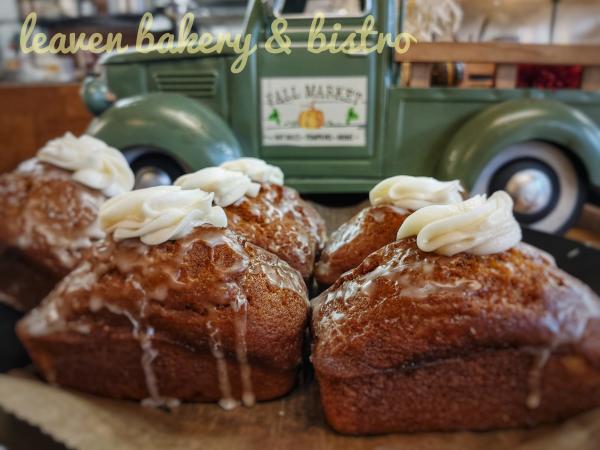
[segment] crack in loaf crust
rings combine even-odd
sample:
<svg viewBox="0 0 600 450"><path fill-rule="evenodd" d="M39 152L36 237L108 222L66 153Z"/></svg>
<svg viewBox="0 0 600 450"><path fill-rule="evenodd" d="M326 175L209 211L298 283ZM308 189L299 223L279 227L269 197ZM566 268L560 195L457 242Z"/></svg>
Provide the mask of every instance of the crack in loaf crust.
<svg viewBox="0 0 600 450"><path fill-rule="evenodd" d="M274 255L252 244L229 230L201 227L185 238L155 246L146 246L135 238L116 243L110 240L96 248L94 256L65 278L38 308L29 313L17 326L17 332L36 365L48 380L60 385L115 398L138 399L150 398L152 404L171 404L173 399L192 401L225 401L228 408L236 399L243 399L247 404L280 396L292 389L300 362L303 335L309 313L306 288L298 272Z"/></svg>
<svg viewBox="0 0 600 450"><path fill-rule="evenodd" d="M356 267L371 253L396 240L397 230L409 214L407 210L394 206L385 205L368 207L362 210L348 221L340 226L331 236L322 252L315 269L315 277L319 285L326 287L331 285L347 271Z"/></svg>
<svg viewBox="0 0 600 450"><path fill-rule="evenodd" d="M12 303L20 309L28 309L38 303L54 284L73 269L89 253L91 246L105 235L97 225L98 210L105 198L101 192L88 188L71 179L71 173L53 166L32 160L25 163L25 167L0 176L0 247L2 251L0 265L7 269L0 276L0 291L5 297L12 298ZM34 270L39 281L34 286L26 280ZM46 286L41 297L39 286Z"/></svg>
<svg viewBox="0 0 600 450"><path fill-rule="evenodd" d="M326 231L324 221L313 207L301 199L296 190L283 186L262 183L258 197L252 198L245 197L233 205L224 208L228 217L228 224L229 228L244 236L251 242L274 253L300 272L305 280L309 279L312 274L315 260L324 244Z"/></svg>
<svg viewBox="0 0 600 450"><path fill-rule="evenodd" d="M419 251L413 237L390 244L376 252L315 299L312 321L313 343L312 359L320 387L322 403L328 420L337 431L359 434L430 430L481 429L528 425L559 419L600 404L600 300L587 286L557 268L550 256L524 243L504 253L483 256L463 254L450 257Z"/></svg>

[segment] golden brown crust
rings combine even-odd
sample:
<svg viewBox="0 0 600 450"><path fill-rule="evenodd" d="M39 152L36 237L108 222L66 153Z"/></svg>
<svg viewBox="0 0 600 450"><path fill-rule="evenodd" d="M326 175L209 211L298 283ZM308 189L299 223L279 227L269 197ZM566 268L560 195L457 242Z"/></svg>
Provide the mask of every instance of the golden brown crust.
<svg viewBox="0 0 600 450"><path fill-rule="evenodd" d="M217 400L226 396L222 389L230 389L233 397L239 399L242 392L248 393L247 376L251 381L251 389L259 401L285 394L293 384L295 372L300 363L303 335L308 313L306 288L298 272L274 255L248 242L229 230L201 227L184 239L148 247L134 238L116 244L111 241L100 247L92 258L65 278L42 304L19 323L17 330L33 360L47 378L63 385L107 396L133 399L174 397L183 400ZM228 381L217 375L218 360L226 369ZM182 379L190 383L182 386Z"/></svg>
<svg viewBox="0 0 600 450"><path fill-rule="evenodd" d="M321 375L317 372L321 398L327 420L339 432L350 434L377 434L395 432L482 430L528 426L560 420L600 405L600 372L581 356L570 354L552 355L544 366L542 379L529 381L537 375L534 369L538 356L535 349L500 349L486 351L464 357L441 360L410 370L394 370L361 377L339 379ZM526 405L537 395L541 401L535 410Z"/></svg>
<svg viewBox="0 0 600 450"><path fill-rule="evenodd" d="M72 180L70 172L42 163L31 162L26 170L20 170L0 176L0 206L4 213L0 222L0 243L5 246L19 249L32 261L60 275L64 275L74 268L93 244L104 236L97 224L97 216L100 206L105 199L101 192L88 188Z"/></svg>
<svg viewBox="0 0 600 450"><path fill-rule="evenodd" d="M315 267L315 278L320 286L327 287L334 283L343 273L356 267L370 254L391 242L395 241L398 229L410 212L394 206L371 206L362 210L348 221L340 226L331 236L321 254L320 258Z"/></svg>
<svg viewBox="0 0 600 450"><path fill-rule="evenodd" d="M347 273L314 301L312 327L314 339L312 359L323 393L322 401L333 426L347 433L371 433L436 429L483 429L503 426L528 425L561 417L600 403L599 395L600 353L597 343L600 336L600 299L585 285L558 269L548 255L524 243L504 253L485 256L462 254L450 257L420 251L412 238L390 244L369 256L355 269ZM533 409L512 404L528 386L528 376L510 374L501 379L502 367L521 364L519 357L508 350L518 352L534 349L549 356L564 355L585 360L594 376L586 376L585 391L589 398L564 407L546 409L549 398ZM459 377L469 361L474 358L475 362L467 367L471 372L483 371L487 381L478 390L477 379L472 378L473 392L465 394L469 381L465 378L463 387L465 402L449 394L445 386L432 386L433 380L439 383ZM478 418L472 409L475 398L484 405L478 411L486 410L486 401L492 404L503 403L506 397L506 405L491 417ZM545 381L552 385L559 381L569 387L583 383L578 379L553 378L543 360L539 366ZM505 381L516 390L513 396L494 396L483 390ZM418 418L406 420L408 403L399 400L400 391L424 404L412 412ZM356 411L366 411L370 419L358 420ZM536 367L530 356L529 374ZM440 414L440 409L448 416L445 420ZM503 423L502 413L510 415Z"/></svg>
<svg viewBox="0 0 600 450"><path fill-rule="evenodd" d="M256 198L245 197L235 204L225 208L228 218L230 228L245 237L251 242L274 253L300 272L305 280L310 278L312 274L315 260L325 241L325 225L323 220L315 209L301 198L296 191L290 188L273 184L262 184L260 192Z"/></svg>
<svg viewBox="0 0 600 450"><path fill-rule="evenodd" d="M144 355L137 339L129 333L96 333L96 339L88 339L82 334L52 334L45 339L29 340L28 351L35 355L35 363L47 379L58 385L110 398L136 400L150 398L146 382L146 375L140 362ZM179 399L188 402L218 402L223 397L218 387L219 376L215 359L210 353L200 352L157 336L153 339L152 347L158 356L152 363L152 371L156 379L156 389L164 399ZM250 379L255 400L260 401L273 399L284 395L295 386L297 367L276 369L250 361ZM226 361L226 370L231 383L232 397L239 400L243 392L239 363L229 357Z"/></svg>
<svg viewBox="0 0 600 450"><path fill-rule="evenodd" d="M13 279L14 283L4 284L3 296L14 296L16 291L23 298L16 298L16 305L21 309L29 309L32 303L38 303L43 296L34 301L32 296L39 292L26 284L21 284L17 281L25 279L32 273L25 264L10 264L15 252L26 262L48 273L57 280L71 271L88 253L92 245L104 236L97 224L97 216L100 206L105 198L101 192L86 187L72 180L70 172L32 160L25 163L25 167L0 176L0 208L3 212L0 222L0 247L10 250L0 255L4 260L1 264L9 269L9 273L5 273L8 282Z"/></svg>

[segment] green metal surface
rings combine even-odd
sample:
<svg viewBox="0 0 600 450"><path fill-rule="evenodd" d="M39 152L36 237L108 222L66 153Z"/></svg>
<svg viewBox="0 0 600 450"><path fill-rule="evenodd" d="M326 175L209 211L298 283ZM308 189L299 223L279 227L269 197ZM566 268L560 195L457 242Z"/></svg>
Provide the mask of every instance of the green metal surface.
<svg viewBox="0 0 600 450"><path fill-rule="evenodd" d="M225 121L229 121L229 101L227 84L229 67L225 58L198 58L179 61L176 67L165 61L155 61L145 66L146 74L146 89L150 92L168 92L180 94L198 101L221 116Z"/></svg>
<svg viewBox="0 0 600 450"><path fill-rule="evenodd" d="M470 186L488 159L511 144L524 140L547 140L563 147L577 156L585 167L593 185L600 187L600 94L573 90L554 91L438 88L418 89L397 87L398 69L391 48L378 55L311 54L305 49L311 20L304 18L288 17L288 34L294 42L293 54L271 54L264 49L273 18L268 16L260 0L255 0L248 5L244 34L250 34L258 49L249 59L246 68L239 74L232 74L229 68L237 56L230 51L220 55L161 54L157 52L114 55L103 58L106 84L119 101L91 125L89 131L121 149L150 144L159 146L194 170L238 154L260 157L283 168L288 183L304 192L365 192L383 177L398 174L427 175L461 179ZM268 77L328 77L335 79L349 76L366 76L368 92L366 146L262 146L261 79ZM373 0L365 13L375 16L377 31L396 34L401 13L394 0ZM340 37L362 25L363 17L327 19L324 31L330 37L334 21L341 24ZM102 112L101 86L93 85L86 97L92 111Z"/></svg>
<svg viewBox="0 0 600 450"><path fill-rule="evenodd" d="M104 65L135 64L144 64L159 61L171 63L177 63L182 60L186 60L199 58L219 58L225 56L234 54L233 50L225 46L222 53L218 54L196 54L187 52L184 47L181 51L176 48L171 52L161 52L156 49L140 52L135 49L130 49L121 53L113 53L103 56L100 62Z"/></svg>
<svg viewBox="0 0 600 450"><path fill-rule="evenodd" d="M526 136L512 133L512 129L497 137L500 141L498 146L485 140L494 138L488 134L488 127L495 121L502 124L502 114L510 115L533 103L543 110L548 107L547 111L536 117L540 120L553 122L560 119L561 115L556 115L556 104L566 114L570 132L590 136L597 133L597 126L588 117L600 118L600 93L573 91L546 91L523 89L512 90L435 88L420 89L392 88L390 92L390 108L387 122L388 126L385 141L389 143L384 158L385 176L401 173L436 176L444 178L461 178L468 186L479 173L480 166L472 165L463 153L469 147L474 154L484 153L491 148L498 151ZM599 174L600 168L592 162L599 156L600 145L588 145L594 140L587 140L587 172ZM522 128L529 133L526 138L536 140L545 140L549 133L533 126L533 122L522 122ZM471 133L467 134L459 131L482 113L495 106L505 104L514 106L504 106L491 110L496 112L495 116L485 115L468 127ZM511 125L519 126L518 116L512 116ZM453 166L449 163L450 153L455 154ZM477 137L482 141L472 141Z"/></svg>
<svg viewBox="0 0 600 450"><path fill-rule="evenodd" d="M541 99L521 99L504 102L487 108L465 123L454 135L441 159L437 174L444 179L460 178L469 187L475 183L478 174L495 155L512 145L521 142L540 140L555 144L571 152L583 165L587 170L591 185L600 186L600 131L597 125L582 112L561 102Z"/></svg>
<svg viewBox="0 0 600 450"><path fill-rule="evenodd" d="M169 93L153 93L140 96L122 99L91 123L87 132L124 151L135 148L146 147L169 153L188 170L219 164L226 160L241 156L239 144L226 122L210 109L198 102L179 94Z"/></svg>

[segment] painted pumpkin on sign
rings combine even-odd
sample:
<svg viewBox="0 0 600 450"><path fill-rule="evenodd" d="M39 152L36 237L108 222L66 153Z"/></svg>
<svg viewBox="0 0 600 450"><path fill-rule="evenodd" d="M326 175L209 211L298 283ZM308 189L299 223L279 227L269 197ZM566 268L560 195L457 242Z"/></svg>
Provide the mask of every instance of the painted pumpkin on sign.
<svg viewBox="0 0 600 450"><path fill-rule="evenodd" d="M324 113L316 108L312 105L308 110L301 112L298 119L298 123L300 127L308 129L318 129L323 126L325 122L324 117Z"/></svg>

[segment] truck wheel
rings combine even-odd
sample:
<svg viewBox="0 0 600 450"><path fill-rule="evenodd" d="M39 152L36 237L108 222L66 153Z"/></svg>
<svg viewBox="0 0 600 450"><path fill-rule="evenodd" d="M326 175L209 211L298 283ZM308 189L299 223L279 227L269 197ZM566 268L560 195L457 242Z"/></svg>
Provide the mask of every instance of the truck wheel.
<svg viewBox="0 0 600 450"><path fill-rule="evenodd" d="M560 149L548 143L533 141L514 145L506 149L491 160L480 174L472 190L474 194L492 193L498 190L506 190L514 200L514 210L516 219L523 225L538 230L550 233L563 233L576 221L580 214L584 203L586 190L585 185L573 161Z"/></svg>
<svg viewBox="0 0 600 450"><path fill-rule="evenodd" d="M185 173L181 165L172 158L164 154L156 153L142 153L136 151L134 152L126 152L125 154L135 175L135 184L134 189L139 189L162 185L171 185L177 178Z"/></svg>

